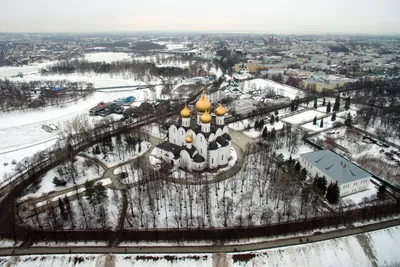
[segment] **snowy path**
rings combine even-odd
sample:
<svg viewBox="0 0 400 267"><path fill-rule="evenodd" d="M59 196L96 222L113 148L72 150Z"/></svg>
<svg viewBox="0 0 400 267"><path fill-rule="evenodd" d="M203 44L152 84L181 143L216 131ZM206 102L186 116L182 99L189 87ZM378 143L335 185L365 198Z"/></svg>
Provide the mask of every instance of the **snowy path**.
<svg viewBox="0 0 400 267"><path fill-rule="evenodd" d="M315 235L303 236L281 239L277 239L261 242L233 245L207 245L203 246L199 245L193 246L189 245L181 246L175 244L159 246L142 246L138 247L136 243L134 246L112 247L102 247L76 246L54 247L6 248L0 248L0 256L21 255L54 254L69 254L73 253L80 254L102 254L111 253L122 254L126 253L133 254L170 253L228 253L252 251L280 248L291 246L300 245L306 246L305 242L308 237L309 243L323 242L323 241L357 235L388 228L400 225L400 218L395 220L380 222L364 226L332 231ZM300 241L300 237L305 241Z"/></svg>

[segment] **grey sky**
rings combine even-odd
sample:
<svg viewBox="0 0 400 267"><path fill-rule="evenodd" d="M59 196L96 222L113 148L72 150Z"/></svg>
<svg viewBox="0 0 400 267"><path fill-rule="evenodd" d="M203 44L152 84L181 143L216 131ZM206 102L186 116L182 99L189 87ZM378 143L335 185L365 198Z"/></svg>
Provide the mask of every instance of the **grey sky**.
<svg viewBox="0 0 400 267"><path fill-rule="evenodd" d="M200 1L176 0L85 0L0 0L2 4L0 10L0 32L79 32L140 31L198 31L231 32L284 33L357 33L386 34L400 34L400 0L277 0L273 1L267 0L240 1L234 0L204 0Z"/></svg>

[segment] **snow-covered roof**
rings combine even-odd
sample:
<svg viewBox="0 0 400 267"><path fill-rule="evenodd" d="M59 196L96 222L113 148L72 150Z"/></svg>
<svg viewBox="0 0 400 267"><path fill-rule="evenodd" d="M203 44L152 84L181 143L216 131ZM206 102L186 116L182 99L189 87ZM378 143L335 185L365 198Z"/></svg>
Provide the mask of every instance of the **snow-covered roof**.
<svg viewBox="0 0 400 267"><path fill-rule="evenodd" d="M341 185L342 184L350 182L369 177L372 175L365 171L344 158L336 154L329 150L320 150L318 151L301 154L300 157L303 158L327 176L338 181Z"/></svg>

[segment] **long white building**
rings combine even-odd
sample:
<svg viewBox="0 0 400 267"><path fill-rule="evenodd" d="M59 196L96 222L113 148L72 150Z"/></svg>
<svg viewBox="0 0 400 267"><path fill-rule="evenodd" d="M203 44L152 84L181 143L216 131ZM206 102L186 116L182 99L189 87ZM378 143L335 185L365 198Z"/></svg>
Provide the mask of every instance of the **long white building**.
<svg viewBox="0 0 400 267"><path fill-rule="evenodd" d="M371 174L365 171L349 161L337 154L336 154L329 150L320 150L318 151L300 154L300 165L305 168L310 176L314 178L317 174L320 177L325 176L328 182L328 183L337 181L340 189L340 196L344 196L356 193L360 191L367 190L370 182Z"/></svg>

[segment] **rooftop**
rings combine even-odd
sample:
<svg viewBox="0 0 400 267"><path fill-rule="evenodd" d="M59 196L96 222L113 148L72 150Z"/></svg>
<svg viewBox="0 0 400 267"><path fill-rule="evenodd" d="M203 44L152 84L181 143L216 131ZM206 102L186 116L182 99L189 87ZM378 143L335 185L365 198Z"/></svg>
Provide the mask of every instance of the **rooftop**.
<svg viewBox="0 0 400 267"><path fill-rule="evenodd" d="M309 162L327 176L328 176L336 180L341 184L350 182L369 177L372 175L365 171L349 161L342 157L336 154L329 150L321 150L302 154L300 156Z"/></svg>

